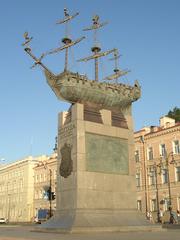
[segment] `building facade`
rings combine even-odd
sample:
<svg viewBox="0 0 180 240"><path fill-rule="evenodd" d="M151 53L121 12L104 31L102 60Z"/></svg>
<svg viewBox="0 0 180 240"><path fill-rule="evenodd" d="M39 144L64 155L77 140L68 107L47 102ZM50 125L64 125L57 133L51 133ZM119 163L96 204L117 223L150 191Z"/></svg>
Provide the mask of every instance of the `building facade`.
<svg viewBox="0 0 180 240"><path fill-rule="evenodd" d="M135 150L136 172L137 200L137 208L147 214L150 211L154 212L167 211L170 205L175 211L180 209L180 123L175 123L175 120L167 117L162 117L160 120L160 125L156 126L146 127L134 133L135 141Z"/></svg>
<svg viewBox="0 0 180 240"><path fill-rule="evenodd" d="M50 176L49 173L51 172L52 188L53 192L55 188L56 170L56 155L55 153L50 156L42 155L43 156L34 157L30 156L21 160L5 165L1 165L0 170L0 217L5 217L11 222L28 222L33 221L36 211L36 209L43 208L48 208L48 202L43 196L43 186L48 185L50 180ZM52 202L52 209L56 208L55 207L55 201Z"/></svg>
<svg viewBox="0 0 180 240"><path fill-rule="evenodd" d="M33 212L33 206L34 186L33 169L35 164L32 157L26 158L7 165L1 166L0 171L0 216L6 218L10 221L15 222L27 222L31 221L32 216Z"/></svg>

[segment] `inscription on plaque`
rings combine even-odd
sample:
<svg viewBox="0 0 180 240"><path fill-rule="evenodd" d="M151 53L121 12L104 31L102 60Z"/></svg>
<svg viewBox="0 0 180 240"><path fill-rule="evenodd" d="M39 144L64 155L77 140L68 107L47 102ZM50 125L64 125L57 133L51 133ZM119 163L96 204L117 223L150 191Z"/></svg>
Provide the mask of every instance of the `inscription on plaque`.
<svg viewBox="0 0 180 240"><path fill-rule="evenodd" d="M62 128L59 128L58 130L58 134L59 134L61 139L64 138L72 136L73 129L75 128L75 124L68 124L68 125Z"/></svg>
<svg viewBox="0 0 180 240"><path fill-rule="evenodd" d="M94 134L90 133L86 133L85 135L86 151L86 167L87 171L102 172L107 173L124 174L128 174L129 170L128 153L128 141L125 139L120 139L120 138L101 135Z"/></svg>

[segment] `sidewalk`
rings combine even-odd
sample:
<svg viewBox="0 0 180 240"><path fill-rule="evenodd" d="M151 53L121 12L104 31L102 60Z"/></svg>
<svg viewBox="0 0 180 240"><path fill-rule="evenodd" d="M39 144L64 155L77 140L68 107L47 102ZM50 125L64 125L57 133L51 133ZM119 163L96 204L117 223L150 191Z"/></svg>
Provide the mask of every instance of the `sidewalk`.
<svg viewBox="0 0 180 240"><path fill-rule="evenodd" d="M162 224L162 228L173 229L179 229L180 231L180 223L176 224L170 224L166 223L168 224Z"/></svg>
<svg viewBox="0 0 180 240"><path fill-rule="evenodd" d="M80 233L75 234L75 233L71 234L53 233L46 233L32 232L32 227L30 226L21 226L13 227L9 226L9 228L5 227L1 227L0 230L0 240L133 240L131 239L140 240L170 240L168 239L179 240L180 238L180 229L176 229L172 230L168 229L164 229L164 231L159 232L144 232L140 231L136 232L123 232L103 233L105 232L97 233L86 233L78 234Z"/></svg>

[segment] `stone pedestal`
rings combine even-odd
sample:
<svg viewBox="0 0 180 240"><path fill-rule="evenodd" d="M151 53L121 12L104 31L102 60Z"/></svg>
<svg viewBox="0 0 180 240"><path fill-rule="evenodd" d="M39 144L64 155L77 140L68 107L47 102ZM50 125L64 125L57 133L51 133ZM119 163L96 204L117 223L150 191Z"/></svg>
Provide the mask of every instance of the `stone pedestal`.
<svg viewBox="0 0 180 240"><path fill-rule="evenodd" d="M57 209L55 215L48 221L40 227L44 229L69 232L102 231L116 231L148 229L149 224L140 213L136 212L136 197L135 174L134 148L133 135L133 126L131 112L131 107L122 113L113 113L108 110L97 110L84 105L75 103L68 112L63 112L59 114L58 142L58 162L57 193Z"/></svg>

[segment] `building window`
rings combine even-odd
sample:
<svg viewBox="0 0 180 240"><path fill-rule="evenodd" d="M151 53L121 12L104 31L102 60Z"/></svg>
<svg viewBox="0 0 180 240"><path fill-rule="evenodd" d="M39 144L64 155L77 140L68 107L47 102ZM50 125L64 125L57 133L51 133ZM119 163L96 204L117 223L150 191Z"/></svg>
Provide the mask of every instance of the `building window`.
<svg viewBox="0 0 180 240"><path fill-rule="evenodd" d="M35 199L38 199L38 191L36 189L35 194Z"/></svg>
<svg viewBox="0 0 180 240"><path fill-rule="evenodd" d="M140 185L140 173L136 173L136 186L139 187L140 187L141 183Z"/></svg>
<svg viewBox="0 0 180 240"><path fill-rule="evenodd" d="M44 181L48 180L47 179L46 173L44 173Z"/></svg>
<svg viewBox="0 0 180 240"><path fill-rule="evenodd" d="M148 161L149 160L153 160L153 148L151 147L150 146L147 150Z"/></svg>
<svg viewBox="0 0 180 240"><path fill-rule="evenodd" d="M57 176L57 174L56 176L57 172L55 168L53 171L54 180L55 179L56 181Z"/></svg>
<svg viewBox="0 0 180 240"><path fill-rule="evenodd" d="M164 184L168 183L168 173L167 169L162 169L162 183Z"/></svg>
<svg viewBox="0 0 180 240"><path fill-rule="evenodd" d="M136 150L135 153L135 161L138 162L140 161L139 150Z"/></svg>
<svg viewBox="0 0 180 240"><path fill-rule="evenodd" d="M179 140L175 140L174 142L173 140L173 153L176 154L180 154L180 149Z"/></svg>
<svg viewBox="0 0 180 240"><path fill-rule="evenodd" d="M155 185L155 173L154 169L150 169L148 176L149 174L149 185Z"/></svg>
<svg viewBox="0 0 180 240"><path fill-rule="evenodd" d="M42 199L43 197L43 191L41 189L39 192L39 199Z"/></svg>
<svg viewBox="0 0 180 240"><path fill-rule="evenodd" d="M157 203L156 199L152 199L151 202L151 207L152 211L157 211Z"/></svg>
<svg viewBox="0 0 180 240"><path fill-rule="evenodd" d="M141 200L137 200L137 209L138 211L142 211L142 201Z"/></svg>
<svg viewBox="0 0 180 240"><path fill-rule="evenodd" d="M165 144L161 144L160 147L160 154L164 159L166 156L166 149Z"/></svg>
<svg viewBox="0 0 180 240"><path fill-rule="evenodd" d="M179 210L180 212L180 197L177 197L177 210Z"/></svg>
<svg viewBox="0 0 180 240"><path fill-rule="evenodd" d="M178 181L179 183L180 179L180 166L178 167L176 167L176 181Z"/></svg>
<svg viewBox="0 0 180 240"><path fill-rule="evenodd" d="M40 174L40 182L44 181L43 180L43 176L44 175Z"/></svg>
<svg viewBox="0 0 180 240"><path fill-rule="evenodd" d="M20 179L20 188L22 192L23 186L23 179Z"/></svg>
<svg viewBox="0 0 180 240"><path fill-rule="evenodd" d="M168 210L170 205L169 204L169 200L170 199L166 198L164 200L164 210L167 211Z"/></svg>
<svg viewBox="0 0 180 240"><path fill-rule="evenodd" d="M36 175L36 184L39 180L39 175Z"/></svg>

